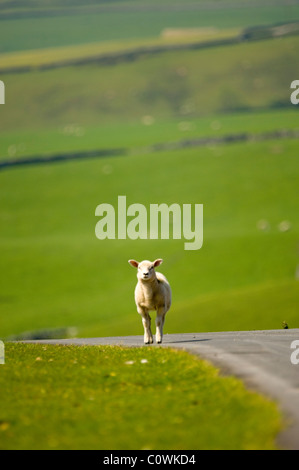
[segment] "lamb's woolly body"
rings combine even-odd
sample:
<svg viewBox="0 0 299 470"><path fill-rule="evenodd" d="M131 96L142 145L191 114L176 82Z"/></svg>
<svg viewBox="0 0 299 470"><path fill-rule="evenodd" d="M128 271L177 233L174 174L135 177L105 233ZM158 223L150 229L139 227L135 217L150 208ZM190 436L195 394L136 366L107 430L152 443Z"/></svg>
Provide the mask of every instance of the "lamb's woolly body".
<svg viewBox="0 0 299 470"><path fill-rule="evenodd" d="M164 275L156 271L156 278L152 281L147 281L139 280L136 286L135 291L135 302L141 306L150 310L157 310L161 305L162 307L165 303L167 307L167 311L170 307L171 301L171 295L169 283Z"/></svg>
<svg viewBox="0 0 299 470"><path fill-rule="evenodd" d="M153 343L153 338L150 327L151 319L148 312L152 310L157 310L156 325L156 340L158 343L162 343L163 328L165 316L171 305L171 288L165 276L161 273L155 272L154 268L162 263L161 258L152 262L146 260L139 263L134 260L129 260L129 263L133 266L138 268L137 276L138 280L135 290L135 301L138 313L141 314L144 328L144 343Z"/></svg>

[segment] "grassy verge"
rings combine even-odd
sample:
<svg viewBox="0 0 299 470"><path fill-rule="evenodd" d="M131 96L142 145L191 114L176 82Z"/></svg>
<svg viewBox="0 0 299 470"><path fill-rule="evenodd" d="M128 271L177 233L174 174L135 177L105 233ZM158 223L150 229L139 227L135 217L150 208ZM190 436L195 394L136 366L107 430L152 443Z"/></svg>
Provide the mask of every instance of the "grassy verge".
<svg viewBox="0 0 299 470"><path fill-rule="evenodd" d="M239 380L229 377L220 377L217 370L205 361L201 361L187 353L158 348L82 347L6 343L6 364L1 366L0 387L1 410L0 415L0 449L262 449L275 449L275 438L282 426L282 418L275 404L255 393L246 390Z"/></svg>

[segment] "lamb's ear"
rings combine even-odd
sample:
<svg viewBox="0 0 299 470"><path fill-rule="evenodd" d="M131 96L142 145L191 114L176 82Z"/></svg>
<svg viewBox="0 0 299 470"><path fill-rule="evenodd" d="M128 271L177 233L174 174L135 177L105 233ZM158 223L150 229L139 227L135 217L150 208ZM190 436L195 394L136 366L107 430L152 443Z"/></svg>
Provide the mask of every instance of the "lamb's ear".
<svg viewBox="0 0 299 470"><path fill-rule="evenodd" d="M162 265L163 259L156 259L153 264L154 267L156 267L160 265L161 263Z"/></svg>
<svg viewBox="0 0 299 470"><path fill-rule="evenodd" d="M139 263L137 261L133 260L128 260L128 261L133 267L138 268Z"/></svg>

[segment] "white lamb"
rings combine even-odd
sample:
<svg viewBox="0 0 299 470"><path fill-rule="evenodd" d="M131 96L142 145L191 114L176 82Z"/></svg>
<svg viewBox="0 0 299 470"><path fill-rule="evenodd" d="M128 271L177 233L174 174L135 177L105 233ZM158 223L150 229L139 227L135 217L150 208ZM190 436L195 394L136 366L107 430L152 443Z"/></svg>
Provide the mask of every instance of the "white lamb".
<svg viewBox="0 0 299 470"><path fill-rule="evenodd" d="M137 311L142 317L142 321L144 328L144 343L146 344L153 343L153 336L151 330L151 319L149 313L152 310L156 310L157 314L156 319L156 342L161 343L162 341L165 316L171 305L171 288L165 276L159 272L155 272L155 267L159 266L164 261L161 259L157 259L153 262L146 260L139 263L134 260L129 260L129 263L134 267L138 268L137 275L138 281L135 290L135 302L137 307Z"/></svg>

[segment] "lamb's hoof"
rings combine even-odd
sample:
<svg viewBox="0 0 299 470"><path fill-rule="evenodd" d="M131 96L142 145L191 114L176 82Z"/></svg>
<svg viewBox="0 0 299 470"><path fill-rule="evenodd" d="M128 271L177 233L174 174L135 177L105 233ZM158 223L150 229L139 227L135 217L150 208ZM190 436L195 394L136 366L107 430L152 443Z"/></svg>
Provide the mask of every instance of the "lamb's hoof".
<svg viewBox="0 0 299 470"><path fill-rule="evenodd" d="M144 341L144 344L152 344L153 342L153 338L151 338L147 341Z"/></svg>
<svg viewBox="0 0 299 470"><path fill-rule="evenodd" d="M162 340L158 341L157 340L157 344L161 344L162 342Z"/></svg>

